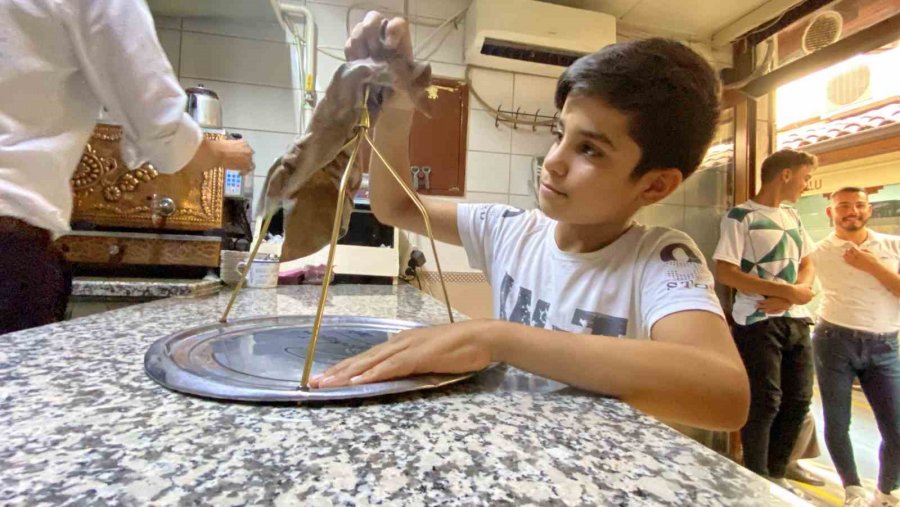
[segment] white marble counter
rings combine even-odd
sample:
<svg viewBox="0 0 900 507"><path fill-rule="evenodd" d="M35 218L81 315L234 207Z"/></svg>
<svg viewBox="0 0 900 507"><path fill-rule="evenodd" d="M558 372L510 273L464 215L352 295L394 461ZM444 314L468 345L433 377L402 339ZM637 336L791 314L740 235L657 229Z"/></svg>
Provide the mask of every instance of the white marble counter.
<svg viewBox="0 0 900 507"><path fill-rule="evenodd" d="M166 299L0 337L0 504L28 505L141 504L410 505L674 505L697 506L740 505L788 505L798 499L619 401L591 395L515 370L501 367L464 383L434 391L353 402L309 406L224 403L169 392L146 376L143 367L144 352L152 342L174 331L216 321L226 304L228 293L197 299ZM439 323L446 318L440 303L408 287L372 286L334 286L328 314L367 315ZM248 290L240 298L232 315L313 314L318 287L301 286L270 290Z"/></svg>

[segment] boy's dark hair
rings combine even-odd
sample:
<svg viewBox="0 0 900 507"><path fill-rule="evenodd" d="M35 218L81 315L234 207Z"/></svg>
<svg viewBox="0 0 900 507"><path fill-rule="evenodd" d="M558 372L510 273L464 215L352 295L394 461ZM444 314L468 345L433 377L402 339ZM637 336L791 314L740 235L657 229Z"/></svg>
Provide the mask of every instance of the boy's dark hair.
<svg viewBox="0 0 900 507"><path fill-rule="evenodd" d="M761 169L761 179L763 183L768 183L775 179L786 169L794 170L806 165L816 166L817 162L817 158L813 155L807 152L788 148L784 148L773 153L766 158L762 164Z"/></svg>
<svg viewBox="0 0 900 507"><path fill-rule="evenodd" d="M629 135L641 149L642 157L632 172L632 177L636 178L654 169L665 168L678 168L685 179L695 171L703 159L715 132L719 116L720 82L713 69L700 55L679 42L660 38L653 38L613 44L577 60L560 76L556 89L555 100L557 108L561 110L568 96L573 94L599 97L610 106L625 113L629 118Z"/></svg>
<svg viewBox="0 0 900 507"><path fill-rule="evenodd" d="M831 193L832 194L828 197L833 199L834 196L840 193L848 192L857 193L863 193L868 199L868 193L865 188L853 186L845 186L838 189Z"/></svg>

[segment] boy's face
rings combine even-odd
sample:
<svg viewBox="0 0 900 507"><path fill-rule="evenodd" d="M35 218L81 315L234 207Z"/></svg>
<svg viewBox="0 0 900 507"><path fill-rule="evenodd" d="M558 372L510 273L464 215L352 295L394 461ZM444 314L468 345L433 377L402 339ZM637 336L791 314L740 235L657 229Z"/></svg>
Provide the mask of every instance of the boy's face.
<svg viewBox="0 0 900 507"><path fill-rule="evenodd" d="M811 165L803 165L792 170L788 169L783 171L784 185L786 200L794 203L799 200L812 177L811 174L815 168Z"/></svg>
<svg viewBox="0 0 900 507"><path fill-rule="evenodd" d="M626 222L640 207L644 177L634 180L629 176L641 157L641 150L628 134L629 120L625 114L609 106L600 98L571 94L565 102L555 134L557 139L545 158L539 189L540 208L547 216L561 222L582 225Z"/></svg>

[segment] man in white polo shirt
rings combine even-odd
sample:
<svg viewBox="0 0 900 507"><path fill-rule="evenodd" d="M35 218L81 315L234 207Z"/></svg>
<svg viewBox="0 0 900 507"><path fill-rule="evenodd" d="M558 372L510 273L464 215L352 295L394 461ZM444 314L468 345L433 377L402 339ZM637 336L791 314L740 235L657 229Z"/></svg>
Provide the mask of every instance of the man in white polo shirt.
<svg viewBox="0 0 900 507"><path fill-rule="evenodd" d="M813 254L823 294L813 341L815 367L824 407L826 445L845 488L845 505L864 506L867 502L855 464L849 434L852 383L857 376L875 416L882 438L877 489L870 505L888 507L900 504L899 498L890 493L900 485L900 358L898 354L898 330L900 326L900 237L875 232L865 226L873 212L866 193L862 188L846 187L833 193L827 213L834 226L834 232L821 241Z"/></svg>

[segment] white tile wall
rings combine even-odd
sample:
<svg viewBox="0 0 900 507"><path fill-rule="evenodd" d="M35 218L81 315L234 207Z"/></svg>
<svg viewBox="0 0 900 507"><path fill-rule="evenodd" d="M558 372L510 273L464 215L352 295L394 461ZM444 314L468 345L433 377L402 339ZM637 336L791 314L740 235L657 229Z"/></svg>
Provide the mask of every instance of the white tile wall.
<svg viewBox="0 0 900 507"><path fill-rule="evenodd" d="M432 72L433 76L452 78L461 80L465 78L465 71L466 69L464 65L458 65L435 62L431 62Z"/></svg>
<svg viewBox="0 0 900 507"><path fill-rule="evenodd" d="M443 20L455 15L465 8L470 4L471 0L414 0L410 2L410 7L416 16L420 16L436 18Z"/></svg>
<svg viewBox="0 0 900 507"><path fill-rule="evenodd" d="M510 154L511 150L511 140L512 128L501 123L495 127L495 117L490 112L482 110L470 110L468 121L468 132L467 141L469 150L484 151Z"/></svg>
<svg viewBox="0 0 900 507"><path fill-rule="evenodd" d="M237 129L251 129L287 133L295 133L294 90L287 88L280 88L224 82L208 79L200 79L183 77L180 82L186 87L202 84L218 94L223 108L223 123L226 128Z"/></svg>
<svg viewBox="0 0 900 507"><path fill-rule="evenodd" d="M323 93L327 88L333 76L343 61L336 56L343 56L343 48L339 49L335 48L325 48L317 54L317 65L316 90Z"/></svg>
<svg viewBox="0 0 900 507"><path fill-rule="evenodd" d="M403 11L404 4L404 0L372 0L368 2L361 2L358 0L314 0L308 2L309 5L322 4L327 4L341 6L345 8L357 5L364 4L365 8L358 8L353 11L373 9L383 12L391 11L399 13ZM420 0L410 0L410 8L413 9L413 5Z"/></svg>
<svg viewBox="0 0 900 507"><path fill-rule="evenodd" d="M240 132L254 150L255 176L260 177L265 177L269 168L274 161L285 152L293 143L295 136L291 134L272 132L249 130L243 129Z"/></svg>
<svg viewBox="0 0 900 507"><path fill-rule="evenodd" d="M509 200L509 195L505 193L470 192L467 191L466 196L466 201L476 203L495 203L508 204Z"/></svg>
<svg viewBox="0 0 900 507"><path fill-rule="evenodd" d="M293 42L293 38L288 36L278 23L271 23L249 19L233 20L221 18L184 18L182 28L185 32L192 32L226 36L246 39L276 42Z"/></svg>
<svg viewBox="0 0 900 507"><path fill-rule="evenodd" d="M413 43L416 57L430 61L460 65L464 64L463 52L464 42L464 23L442 27L438 35L431 36L436 32L437 27L415 25ZM439 19L422 18L423 21L427 21L431 24L441 24L445 20Z"/></svg>
<svg viewBox="0 0 900 507"><path fill-rule="evenodd" d="M319 45L323 47L336 48L343 48L348 37L346 26L346 18L347 8L345 7L315 2L311 2L307 5L315 18L318 31L318 37ZM353 26L351 23L351 30Z"/></svg>
<svg viewBox="0 0 900 507"><path fill-rule="evenodd" d="M712 256L716 248L719 237L719 228L721 219L727 211L727 208L687 206L684 209L684 224L680 229L689 235L695 242L706 258L709 265L713 263Z"/></svg>
<svg viewBox="0 0 900 507"><path fill-rule="evenodd" d="M477 68L470 69L471 88L475 89L478 93L491 107L496 108L501 105L506 109L511 107L513 102L513 88L514 74L507 72L502 72ZM485 106L478 102L474 97L470 97L470 109L485 110Z"/></svg>
<svg viewBox="0 0 900 507"><path fill-rule="evenodd" d="M179 71L181 38L181 31L179 30L159 28L157 32L160 43L168 58L176 75Z"/></svg>
<svg viewBox="0 0 900 507"><path fill-rule="evenodd" d="M534 196L531 185L533 157L521 155L512 155L511 159L510 180L509 192L511 196Z"/></svg>
<svg viewBox="0 0 900 507"><path fill-rule="evenodd" d="M540 110L541 115L547 115L552 116L556 110L554 99L557 81L556 79L545 77L516 74L514 80L514 104L516 108L520 108L526 112L534 113Z"/></svg>
<svg viewBox="0 0 900 507"><path fill-rule="evenodd" d="M182 18L177 17L163 16L154 16L154 22L157 29L164 28L168 28L173 29L180 30L182 26Z"/></svg>
<svg viewBox="0 0 900 507"><path fill-rule="evenodd" d="M253 190L254 194L253 199L251 205L253 209L256 210L260 197L264 189L265 177L258 176L254 176L253 183Z"/></svg>
<svg viewBox="0 0 900 507"><path fill-rule="evenodd" d="M685 198L685 204L695 206L712 206L723 207L728 205L728 174L723 170L709 169L695 172L683 183Z"/></svg>
<svg viewBox="0 0 900 507"><path fill-rule="evenodd" d="M184 31L182 36L181 59L181 77L212 79L220 81L261 85L288 88L292 88L290 51L287 44L281 43Z"/></svg>
<svg viewBox="0 0 900 507"><path fill-rule="evenodd" d="M533 130L529 127L520 126L512 131L512 138L511 153L519 155L542 156L546 155L549 149L554 142L554 138L547 127L543 127Z"/></svg>
<svg viewBox="0 0 900 507"><path fill-rule="evenodd" d="M502 193L505 195L509 193L510 179L510 154L483 152L469 150L467 157L467 166L466 183L467 194L473 192Z"/></svg>
<svg viewBox="0 0 900 507"><path fill-rule="evenodd" d="M509 198L509 204L515 207L528 210L530 209L534 209L538 206L535 198L530 196L510 195Z"/></svg>

